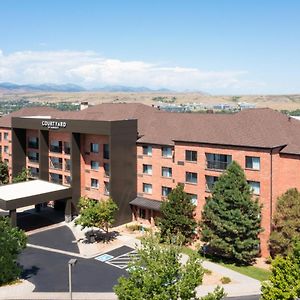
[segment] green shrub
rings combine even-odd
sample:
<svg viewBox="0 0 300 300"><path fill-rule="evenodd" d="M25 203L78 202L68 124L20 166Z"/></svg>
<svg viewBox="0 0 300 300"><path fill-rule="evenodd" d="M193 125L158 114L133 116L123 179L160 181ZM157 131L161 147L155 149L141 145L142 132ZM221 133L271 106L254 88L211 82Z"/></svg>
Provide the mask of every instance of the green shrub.
<svg viewBox="0 0 300 300"><path fill-rule="evenodd" d="M221 283L224 284L229 284L231 281L232 280L228 277L222 277L221 279Z"/></svg>

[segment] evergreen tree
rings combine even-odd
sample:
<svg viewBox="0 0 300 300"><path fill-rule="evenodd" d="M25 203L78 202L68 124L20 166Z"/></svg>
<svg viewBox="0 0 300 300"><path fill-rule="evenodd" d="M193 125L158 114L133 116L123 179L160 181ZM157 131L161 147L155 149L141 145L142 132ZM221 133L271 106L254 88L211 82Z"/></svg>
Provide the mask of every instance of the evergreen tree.
<svg viewBox="0 0 300 300"><path fill-rule="evenodd" d="M161 211L162 217L158 219L158 226L159 226L162 238L166 240L171 236L182 236L185 242L190 241L195 232L197 225L197 223L194 218L194 214L195 206L191 201L191 197L186 193L184 191L183 185L178 185L168 196L166 200L161 205Z"/></svg>
<svg viewBox="0 0 300 300"><path fill-rule="evenodd" d="M1 160L0 161L0 184L7 184L9 181L9 174L8 165L4 162Z"/></svg>
<svg viewBox="0 0 300 300"><path fill-rule="evenodd" d="M16 227L11 226L9 218L0 216L0 286L6 283L8 283L18 278L20 274L21 269L17 263L17 258L19 254L26 246L26 236L24 232Z"/></svg>
<svg viewBox="0 0 300 300"><path fill-rule="evenodd" d="M300 217L300 192L296 189L290 189L277 199L276 211L273 218L273 225L272 232L270 236L269 245L271 256L274 257L278 254L285 256L292 250L293 240L300 240L300 225L299 221Z"/></svg>
<svg viewBox="0 0 300 300"><path fill-rule="evenodd" d="M228 168L219 178L215 184L212 193L212 197L209 197L204 207L202 214L202 220L200 224L202 231L202 241L205 242L205 248L211 254L223 258L232 260L240 264L247 264L252 263L254 259L259 253L259 240L258 235L261 231L260 221L261 207L258 203L257 199L253 200L252 197L251 189L246 180L244 172L236 162L233 162Z"/></svg>

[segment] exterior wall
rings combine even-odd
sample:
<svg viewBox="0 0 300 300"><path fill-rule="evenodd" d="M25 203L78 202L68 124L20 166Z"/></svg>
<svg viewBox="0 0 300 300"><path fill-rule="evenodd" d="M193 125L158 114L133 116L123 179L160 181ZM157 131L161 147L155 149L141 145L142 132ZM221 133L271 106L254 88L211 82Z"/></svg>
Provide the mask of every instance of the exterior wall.
<svg viewBox="0 0 300 300"><path fill-rule="evenodd" d="M106 176L104 170L104 163L110 163L110 161L103 158L103 144L109 144L109 137L105 135L95 135L85 134L81 136L81 168L82 172L81 181L81 195L86 196L90 198L99 200L108 198L109 195L105 193L104 182L109 182L109 176ZM99 145L99 153L94 153L90 151L90 143L94 143ZM99 162L99 170L91 170L91 161ZM91 178L97 179L99 183L99 187L95 188L91 187Z"/></svg>
<svg viewBox="0 0 300 300"><path fill-rule="evenodd" d="M270 174L271 166L271 159L270 152L266 150L238 148L232 149L225 147L217 147L208 145L181 143L176 143L173 158L162 158L161 151L161 146L153 146L152 151L152 156L143 155L143 149L142 145L137 145L138 160L137 173L138 171L137 189L139 195L150 199L159 200L163 200L161 192L162 186L168 186L173 188L179 183L183 183L185 191L188 193L197 195L196 219L200 219L202 210L205 203L205 199L212 194L206 189L206 179L205 175L219 177L223 171L219 170L212 170L207 168L206 161L206 153L223 154L232 156L232 160L235 160L245 171L247 180L260 182L260 195L255 195L263 205L262 210L262 225L264 231L261 235L261 250L263 256L268 256L268 248L267 243L271 228L271 221L270 217L271 213L271 178ZM260 157L260 170L246 169L245 164L246 156ZM190 162L185 160L185 150L197 151L197 162ZM161 178L161 166L172 167L172 178ZM186 172L190 172L197 173L197 183L190 183L186 182ZM143 183L148 183L152 184L152 194L143 193ZM152 165L152 175L143 174L143 164L147 164Z"/></svg>
<svg viewBox="0 0 300 300"><path fill-rule="evenodd" d="M12 145L11 142L12 137L11 136L11 129L9 128L0 128L0 136L1 134L0 143L1 149L0 156L1 154L1 159L8 164L9 169L9 173L10 179L11 181L12 171L12 162L11 155L12 151L11 146ZM6 133L8 134L7 139L5 139L5 135Z"/></svg>
<svg viewBox="0 0 300 300"><path fill-rule="evenodd" d="M30 147L29 143L29 139L32 138L38 138L38 131L36 130L26 130L26 168L35 168L39 169L39 161L35 161L31 160L28 158L28 154L32 152L37 153L38 153L39 156L39 149L34 148ZM34 178L35 176L32 174L29 175Z"/></svg>

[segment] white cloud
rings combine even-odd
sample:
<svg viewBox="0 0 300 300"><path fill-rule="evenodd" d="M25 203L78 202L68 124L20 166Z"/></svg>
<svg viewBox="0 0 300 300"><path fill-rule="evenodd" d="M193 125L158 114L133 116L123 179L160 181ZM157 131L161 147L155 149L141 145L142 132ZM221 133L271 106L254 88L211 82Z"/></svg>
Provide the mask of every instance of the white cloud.
<svg viewBox="0 0 300 300"><path fill-rule="evenodd" d="M243 88L254 84L242 78L248 73L244 71L203 71L197 68L188 68L177 66L165 66L161 64L150 63L141 61L123 61L116 59L106 58L92 51L23 51L16 52L6 55L0 50L0 81L12 82L22 84L29 83L33 83L37 84L42 83L73 83L88 87L97 87L111 85L146 86L152 88L168 88L177 90L194 89L199 90L226 89L230 90Z"/></svg>

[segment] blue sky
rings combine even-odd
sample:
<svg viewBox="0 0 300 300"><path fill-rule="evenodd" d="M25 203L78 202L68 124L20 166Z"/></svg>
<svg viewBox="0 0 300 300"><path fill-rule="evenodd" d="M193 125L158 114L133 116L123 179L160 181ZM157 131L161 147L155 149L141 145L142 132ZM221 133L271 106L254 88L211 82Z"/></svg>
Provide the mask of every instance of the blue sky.
<svg viewBox="0 0 300 300"><path fill-rule="evenodd" d="M62 83L71 82L87 87L92 87L116 84L157 88L165 87L176 90L200 90L216 94L255 94L300 93L300 0L192 0L180 1L172 0L157 1L111 0L107 1L29 0L23 1L1 0L0 8L0 81L9 81L19 83L40 83L47 82Z"/></svg>

